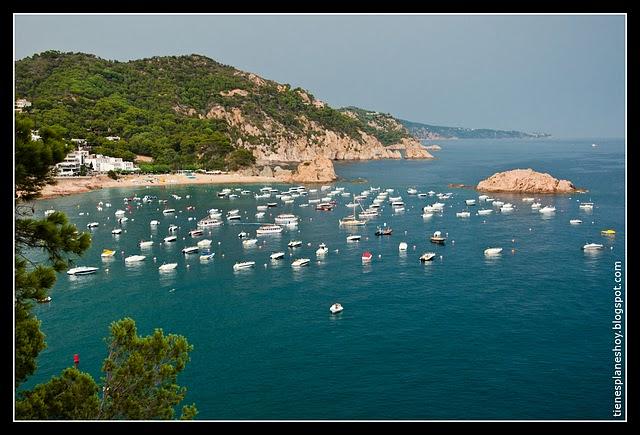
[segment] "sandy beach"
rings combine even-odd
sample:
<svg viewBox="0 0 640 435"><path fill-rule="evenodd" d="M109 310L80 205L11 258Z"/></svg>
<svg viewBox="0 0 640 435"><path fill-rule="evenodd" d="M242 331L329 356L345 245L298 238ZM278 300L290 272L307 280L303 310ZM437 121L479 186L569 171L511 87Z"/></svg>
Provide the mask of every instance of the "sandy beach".
<svg viewBox="0 0 640 435"><path fill-rule="evenodd" d="M190 178L184 175L173 174L151 175L129 175L121 176L118 180L114 180L105 175L101 175L89 177L60 177L56 178L57 183L53 185L47 185L42 191L41 199L51 198L88 192L93 190L117 187L121 188L143 186L169 186L191 184L213 184L236 183L264 183L285 182L284 180L273 177L251 176L230 173L214 175L210 174L195 174L195 178Z"/></svg>

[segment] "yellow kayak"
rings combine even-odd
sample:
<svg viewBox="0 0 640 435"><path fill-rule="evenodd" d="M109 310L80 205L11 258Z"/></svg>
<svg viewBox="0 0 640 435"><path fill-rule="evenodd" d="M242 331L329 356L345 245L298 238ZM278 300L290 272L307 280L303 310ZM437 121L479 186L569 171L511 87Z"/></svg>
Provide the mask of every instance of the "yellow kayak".
<svg viewBox="0 0 640 435"><path fill-rule="evenodd" d="M616 234L615 230L609 229L605 230L603 230L601 231L601 235L606 236L614 236Z"/></svg>
<svg viewBox="0 0 640 435"><path fill-rule="evenodd" d="M104 249L102 252L101 257L111 257L115 255L115 251L114 250Z"/></svg>

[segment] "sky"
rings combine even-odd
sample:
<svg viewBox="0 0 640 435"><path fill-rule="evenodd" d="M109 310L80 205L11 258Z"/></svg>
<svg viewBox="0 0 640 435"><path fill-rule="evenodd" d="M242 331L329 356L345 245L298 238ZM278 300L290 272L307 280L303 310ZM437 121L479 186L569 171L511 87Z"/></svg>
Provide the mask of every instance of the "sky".
<svg viewBox="0 0 640 435"><path fill-rule="evenodd" d="M155 56L198 54L278 82L302 87L333 107L355 106L392 114L398 118L435 125L547 132L556 137L625 137L625 15L229 15L14 15L15 60L48 50L92 53L106 59L124 61Z"/></svg>

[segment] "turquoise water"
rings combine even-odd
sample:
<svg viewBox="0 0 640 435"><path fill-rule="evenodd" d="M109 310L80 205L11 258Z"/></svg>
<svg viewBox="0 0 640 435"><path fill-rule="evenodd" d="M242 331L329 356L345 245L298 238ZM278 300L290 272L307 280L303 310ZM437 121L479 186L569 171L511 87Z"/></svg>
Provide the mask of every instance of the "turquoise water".
<svg viewBox="0 0 640 435"><path fill-rule="evenodd" d="M51 292L52 302L35 308L49 347L40 355L38 371L24 387L46 380L73 363L73 354L80 353L81 367L99 380L109 322L127 316L134 318L142 335L157 327L186 336L193 345L192 359L178 381L189 388L185 403L196 402L202 419L610 419L613 406L612 360L613 261L625 261L625 157L623 140L445 141L433 161L378 161L336 164L336 172L345 180L332 184L356 194L369 187L393 188L406 202L406 213L396 214L385 204L382 215L360 231L360 243L346 243L347 230L338 227L338 219L349 214L348 198L337 196L338 208L330 213L299 207L308 197L297 198L294 204L268 209L266 223L279 213L292 212L303 218L297 230L287 230L280 236L261 237L262 247L243 248L237 233L256 230L256 204L268 201L241 196L234 200L216 198L221 186L191 186L103 190L36 203L39 215L47 208L62 209L81 230L94 219L101 225L92 231L93 245L78 264L101 267L97 274L73 279L62 273ZM554 216L545 218L520 200L524 195L492 195L517 207L512 214L474 215L481 206L465 207L464 200L479 195L472 190L446 187L450 183L474 184L494 172L528 166L590 189L586 194L543 197L541 202L558 208ZM187 233L210 208L240 209L244 225L225 225L204 236L213 240L214 261L201 264L197 255L185 257L179 249L194 244ZM115 210L123 207L124 196L156 195L180 212L166 217L157 203L133 205L120 238L112 236ZM405 190L413 185L420 191L453 192L443 215L423 220L421 208L437 199L409 196ZM143 252L149 258L139 266L124 266L123 257L141 252L136 243L152 236L157 245ZM268 257L275 250L291 251L285 246L293 238L304 240L304 246L275 266ZM158 245L171 222L180 226L178 243ZM446 246L431 245L427 237L436 229L449 234ZM500 258L486 259L482 251L491 245L505 248ZM310 265L297 271L290 267L292 259L303 256L313 259ZM588 242L604 243L605 250L589 255L580 249ZM385 223L395 231L391 237L374 237L376 225ZM255 260L257 268L233 273L234 262ZM159 274L158 265L178 261L176 273ZM436 261L421 265L418 258L425 251L437 251ZM318 262L314 250L323 241L331 251ZM117 249L115 260L101 262L102 248ZM595 202L592 214L579 210L577 200ZM340 315L331 315L328 307L338 300L346 308ZM365 249L375 254L371 265L363 266L360 257ZM455 212L467 209L475 213L468 219L456 218ZM601 237L600 229L615 228L616 238ZM405 256L397 251L401 240L410 244ZM111 202L114 206L96 211L98 201ZM154 232L148 224L153 218L162 222ZM257 192L262 185L245 185L237 186ZM583 219L583 225L569 225L571 218ZM361 176L367 183L351 183Z"/></svg>

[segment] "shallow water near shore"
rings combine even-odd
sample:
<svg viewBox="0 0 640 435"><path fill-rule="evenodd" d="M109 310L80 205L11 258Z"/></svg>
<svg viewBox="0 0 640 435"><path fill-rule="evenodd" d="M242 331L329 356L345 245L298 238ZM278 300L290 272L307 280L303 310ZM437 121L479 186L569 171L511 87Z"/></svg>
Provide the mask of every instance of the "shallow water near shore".
<svg viewBox="0 0 640 435"><path fill-rule="evenodd" d="M345 205L353 199L337 195L338 208L328 213L298 206L319 195L300 196L290 206L277 199L254 199L260 185L196 185L102 190L35 203L39 217L48 208L64 211L81 231L93 220L101 225L92 231L93 244L78 264L101 267L95 275L71 277L61 273L51 293L52 302L35 307L49 346L39 356L37 371L23 387L30 388L73 364L73 354L80 354L80 367L99 380L109 322L128 316L136 320L139 334L150 334L155 327L186 336L195 349L178 382L189 389L184 403L196 402L200 419L611 419L613 406L613 309L614 261L625 261L625 153L622 139L579 139L571 140L480 140L442 141L433 161L379 161L335 163L341 180L331 184L356 195L368 187L393 188L406 204L405 213L394 213L387 202L381 216L357 230L340 228L337 220L352 213ZM472 185L498 171L530 167L589 189L587 193L571 195L490 195L517 207L512 213L501 213L489 204L466 207L464 200L479 196L474 190L447 187L450 182ZM251 232L280 213L294 213L302 218L297 228L287 228L280 236L259 237L259 245L245 248L237 236L240 231ZM241 224L225 224L194 240L187 234L211 208L240 209ZM123 198L135 195L165 198L177 214L165 216L159 203L132 205L121 236L110 234L116 226L114 211L124 208ZM407 195L409 186L421 191L452 192L443 213L424 220L421 209L438 198ZM214 260L204 263L179 251L203 238L213 239ZM542 216L521 198L531 196L558 209L553 216ZM252 195L220 200L215 193L225 187L252 190ZM180 226L177 243L160 245L171 222ZM429 244L428 236L438 229L448 236L446 246ZM279 203L261 220L255 219L256 204ZM142 253L147 261L134 266L125 265L123 257ZM234 262L256 260L256 268L233 272ZM393 227L392 236L374 237L377 224ZM290 263L301 256L312 259L308 266L295 271ZM580 248L590 242L605 244L602 251L587 253ZM159 274L159 264L177 261L177 271ZM104 247L117 250L114 260L102 261L99 255ZM482 253L487 247L503 247L502 255L489 258ZM437 252L435 261L421 264L418 258L425 251ZM288 253L284 261L272 262L268 255L277 249ZM316 258L315 250L323 241L330 250L323 259ZM345 311L333 316L328 310L333 302L341 302ZM375 256L370 265L363 265L360 256L367 249ZM592 213L578 209L579 201L596 203ZM286 247L290 239L301 239L305 245L293 250ZM139 240L155 240L153 248L138 248ZM348 234L362 234L361 242L347 243ZM612 227L616 237L602 237L599 231ZM477 216L479 208L494 208L492 215ZM98 201L110 202L112 207L96 211ZM408 252L399 254L398 243L408 242ZM470 218L457 218L455 212L470 210ZM155 218L161 222L155 231L148 223ZM580 226L568 224L574 217L584 221ZM367 183L351 183L362 177Z"/></svg>

